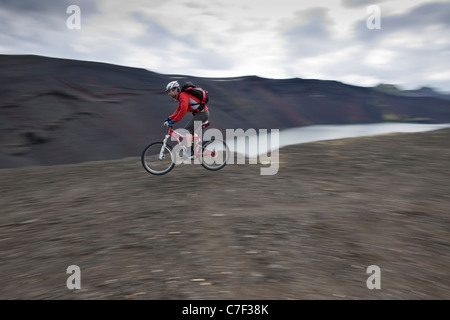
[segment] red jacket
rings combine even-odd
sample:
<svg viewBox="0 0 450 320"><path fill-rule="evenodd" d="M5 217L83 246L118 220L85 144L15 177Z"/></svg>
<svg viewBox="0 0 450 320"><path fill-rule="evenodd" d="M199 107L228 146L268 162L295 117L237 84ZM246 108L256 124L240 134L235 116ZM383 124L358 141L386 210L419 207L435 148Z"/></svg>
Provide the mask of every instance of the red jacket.
<svg viewBox="0 0 450 320"><path fill-rule="evenodd" d="M186 92L180 92L177 96L176 100L179 101L177 108L174 113L170 116L168 118L173 121L176 122L180 121L188 111L191 112L195 111L195 109L199 106L197 106L200 102L200 100ZM208 110L207 106L205 104L204 111ZM194 105L194 108L191 107Z"/></svg>

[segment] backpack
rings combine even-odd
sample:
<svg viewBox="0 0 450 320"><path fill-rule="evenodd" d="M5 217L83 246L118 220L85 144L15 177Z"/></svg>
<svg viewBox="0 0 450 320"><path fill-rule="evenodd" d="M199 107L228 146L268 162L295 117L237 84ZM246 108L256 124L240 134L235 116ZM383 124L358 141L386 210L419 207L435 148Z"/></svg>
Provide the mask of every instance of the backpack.
<svg viewBox="0 0 450 320"><path fill-rule="evenodd" d="M203 109L205 104L209 101L209 95L208 91L198 87L192 83L190 82L186 82L181 88L181 92L187 92L187 93L192 95L197 98L200 102L201 109Z"/></svg>

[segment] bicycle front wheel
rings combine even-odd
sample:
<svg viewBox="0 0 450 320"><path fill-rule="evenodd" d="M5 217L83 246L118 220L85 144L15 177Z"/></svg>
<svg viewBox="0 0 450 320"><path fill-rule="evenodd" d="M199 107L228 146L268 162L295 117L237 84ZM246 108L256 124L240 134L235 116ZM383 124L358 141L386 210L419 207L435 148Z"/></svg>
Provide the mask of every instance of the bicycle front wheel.
<svg viewBox="0 0 450 320"><path fill-rule="evenodd" d="M202 149L201 158L201 165L205 168L209 170L218 170L223 168L226 164L229 159L230 153L229 149L227 145L224 141L218 140L208 141L204 142Z"/></svg>
<svg viewBox="0 0 450 320"><path fill-rule="evenodd" d="M164 146L162 142L156 142L147 146L142 153L141 157L141 161L143 166L146 171L152 174L157 175L162 175L167 173L172 170L175 164L173 157L172 148L168 145Z"/></svg>

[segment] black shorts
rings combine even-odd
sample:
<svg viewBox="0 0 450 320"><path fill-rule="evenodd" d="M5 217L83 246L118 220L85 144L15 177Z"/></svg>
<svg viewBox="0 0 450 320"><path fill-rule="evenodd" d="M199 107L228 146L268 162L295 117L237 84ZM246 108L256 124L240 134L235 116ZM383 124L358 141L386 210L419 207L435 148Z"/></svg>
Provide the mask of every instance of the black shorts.
<svg viewBox="0 0 450 320"><path fill-rule="evenodd" d="M209 120L209 110L205 110L207 111L196 113L198 114L194 115L192 119L186 124L185 129L189 131L192 134L194 134L194 129L195 121L201 121L202 123ZM201 130L201 125L200 128Z"/></svg>

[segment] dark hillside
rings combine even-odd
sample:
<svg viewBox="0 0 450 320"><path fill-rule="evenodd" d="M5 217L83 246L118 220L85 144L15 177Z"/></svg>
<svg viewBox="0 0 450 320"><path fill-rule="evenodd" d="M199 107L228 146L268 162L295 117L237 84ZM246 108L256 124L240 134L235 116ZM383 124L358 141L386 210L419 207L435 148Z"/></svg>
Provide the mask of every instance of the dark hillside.
<svg viewBox="0 0 450 320"><path fill-rule="evenodd" d="M261 78L253 76L221 79L197 78L178 75L163 75L140 69L100 63L31 56L0 55L0 168L73 163L86 161L114 159L138 155L147 142L162 138L165 131L161 126L163 119L173 112L177 105L164 94L165 84L174 79L189 80L207 89L210 93L211 124L222 130L227 129L250 128L279 129L316 124L331 124L366 123L389 121L450 122L450 101L434 97L401 95L384 90L352 86L334 81L295 79L278 80ZM184 126L187 120L183 119L179 126Z"/></svg>

